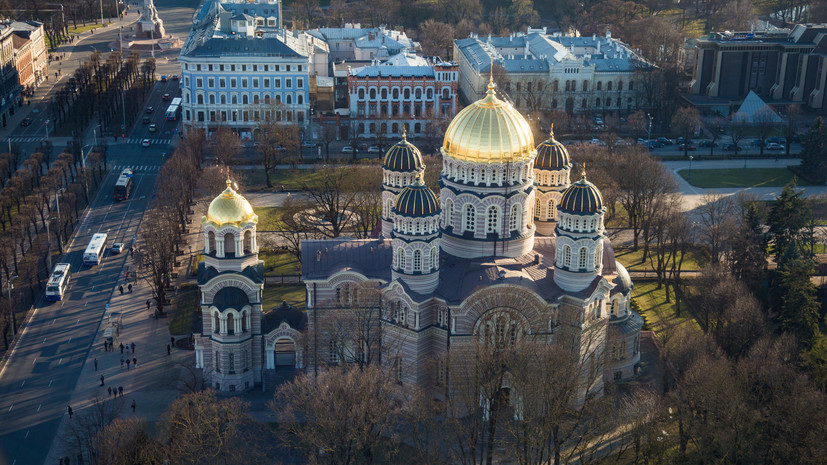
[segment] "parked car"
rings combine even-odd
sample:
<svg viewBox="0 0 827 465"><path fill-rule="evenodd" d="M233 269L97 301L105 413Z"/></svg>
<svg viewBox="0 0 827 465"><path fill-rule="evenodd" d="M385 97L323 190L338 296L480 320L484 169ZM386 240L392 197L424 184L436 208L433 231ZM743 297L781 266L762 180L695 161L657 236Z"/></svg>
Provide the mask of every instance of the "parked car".
<svg viewBox="0 0 827 465"><path fill-rule="evenodd" d="M160 80L162 82L167 82L167 76L165 75L161 75Z"/></svg>
<svg viewBox="0 0 827 465"><path fill-rule="evenodd" d="M162 100L165 101L170 101L171 99L171 98L170 94L166 93L164 95L163 93Z"/></svg>
<svg viewBox="0 0 827 465"><path fill-rule="evenodd" d="M175 75L172 75L171 79L174 81L178 81L179 80L179 76L177 74L173 74Z"/></svg>
<svg viewBox="0 0 827 465"><path fill-rule="evenodd" d="M370 146L367 152L370 154L378 154L381 152L379 147L377 146Z"/></svg>
<svg viewBox="0 0 827 465"><path fill-rule="evenodd" d="M771 143L779 144L784 145L786 141L785 138L781 137L774 137L776 136L767 138L765 142L768 144Z"/></svg>
<svg viewBox="0 0 827 465"><path fill-rule="evenodd" d="M674 145L674 141L668 138L664 137L658 137L656 141L664 145Z"/></svg>
<svg viewBox="0 0 827 465"><path fill-rule="evenodd" d="M740 147L733 143L729 143L723 147L725 149L723 150L732 151L736 151L740 150Z"/></svg>
<svg viewBox="0 0 827 465"><path fill-rule="evenodd" d="M154 108L150 106L146 108L145 112L148 114L150 114L154 112Z"/></svg>
<svg viewBox="0 0 827 465"><path fill-rule="evenodd" d="M605 124L604 123L601 117L595 117L594 120L595 125L599 125L598 126Z"/></svg>
<svg viewBox="0 0 827 465"><path fill-rule="evenodd" d="M783 151L785 148L785 146L781 144L777 143L770 143L766 144L765 149L769 151Z"/></svg>
<svg viewBox="0 0 827 465"><path fill-rule="evenodd" d="M154 124L150 124L148 129L150 133L151 132L156 132L157 130L157 128L156 124L152 123Z"/></svg>
<svg viewBox="0 0 827 465"><path fill-rule="evenodd" d="M697 147L691 144L689 144L683 143L685 144L680 144L678 148L681 150L685 150L692 151L697 150Z"/></svg>
<svg viewBox="0 0 827 465"><path fill-rule="evenodd" d="M27 117L23 119L21 123L21 126L28 126L32 123L32 119L28 117Z"/></svg>
<svg viewBox="0 0 827 465"><path fill-rule="evenodd" d="M676 144L680 145L684 143L685 142L685 138L683 137L678 137L675 141Z"/></svg>
<svg viewBox="0 0 827 465"><path fill-rule="evenodd" d="M111 250L112 254L118 254L122 252L123 250L123 243L117 242L115 243L114 243Z"/></svg>
<svg viewBox="0 0 827 465"><path fill-rule="evenodd" d="M150 117L145 116L145 117L142 118L142 124L149 124L151 120Z"/></svg>
<svg viewBox="0 0 827 465"><path fill-rule="evenodd" d="M346 146L342 148L342 153L353 154L354 152L354 150L352 146Z"/></svg>
<svg viewBox="0 0 827 465"><path fill-rule="evenodd" d="M304 142L303 140L302 146L306 148L314 148L318 145L316 141L312 140L305 140Z"/></svg>
<svg viewBox="0 0 827 465"><path fill-rule="evenodd" d="M143 139L141 143L142 147L150 147L151 144L149 139Z"/></svg>
<svg viewBox="0 0 827 465"><path fill-rule="evenodd" d="M706 147L704 148L714 147L718 147L718 144L710 140L704 140L699 143L700 148L701 147Z"/></svg>
<svg viewBox="0 0 827 465"><path fill-rule="evenodd" d="M650 142L649 143L649 148L651 149L655 149L664 147L665 146L661 143L655 140L654 140Z"/></svg>

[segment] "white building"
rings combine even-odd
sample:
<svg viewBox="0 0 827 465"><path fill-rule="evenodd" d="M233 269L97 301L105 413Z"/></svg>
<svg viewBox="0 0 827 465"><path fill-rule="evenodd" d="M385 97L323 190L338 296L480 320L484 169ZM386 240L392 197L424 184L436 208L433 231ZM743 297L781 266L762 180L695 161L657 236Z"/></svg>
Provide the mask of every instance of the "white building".
<svg viewBox="0 0 827 465"><path fill-rule="evenodd" d="M182 89L182 117L186 126L206 128L212 132L219 126L227 126L237 131L243 139L253 138L257 121L272 118L278 121L293 122L302 125L308 121L310 105L310 75L327 75L327 46L323 41L301 32L281 29L280 1L263 0L257 3L241 2L220 2L213 0L205 2L196 18L196 22L180 53Z"/></svg>
<svg viewBox="0 0 827 465"><path fill-rule="evenodd" d="M413 41L402 31L389 30L384 25L376 28L362 28L359 23L353 24L349 23L343 28L320 28L307 31L308 34L325 41L329 45L330 59L337 62L344 60L372 60L376 58L388 57L406 50L415 50L419 49L419 43Z"/></svg>
<svg viewBox="0 0 827 465"><path fill-rule="evenodd" d="M514 33L507 37L492 37L482 38L477 35L454 41L454 56L460 68L460 94L468 103L484 96L491 69L492 62L506 70L508 81L499 89L520 111L544 111L565 110L568 114L615 112L626 113L636 111L644 100L640 98L641 85L636 79L636 71L652 68L645 60L638 56L625 44L611 37L609 32L605 37L580 37L546 33L546 29L529 29L527 33Z"/></svg>

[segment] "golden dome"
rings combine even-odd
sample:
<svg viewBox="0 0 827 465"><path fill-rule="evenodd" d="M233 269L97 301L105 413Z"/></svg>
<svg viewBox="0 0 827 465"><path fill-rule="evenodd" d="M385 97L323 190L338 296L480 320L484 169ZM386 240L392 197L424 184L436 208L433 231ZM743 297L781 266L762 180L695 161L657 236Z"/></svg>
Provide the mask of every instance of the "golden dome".
<svg viewBox="0 0 827 465"><path fill-rule="evenodd" d="M555 171L572 167L569 154L566 148L554 138L553 125L552 126L549 139L542 142L536 147L537 153L534 165L535 169Z"/></svg>
<svg viewBox="0 0 827 465"><path fill-rule="evenodd" d="M414 183L404 188L397 196L393 212L399 216L412 217L416 218L429 216L438 215L440 211L439 202L432 190L423 183L421 179L417 179Z"/></svg>
<svg viewBox="0 0 827 465"><path fill-rule="evenodd" d="M424 164L421 153L417 147L416 147L407 140L406 131L403 130L402 140L395 144L387 152L383 164L384 169L401 172L412 172L424 170Z"/></svg>
<svg viewBox="0 0 827 465"><path fill-rule="evenodd" d="M586 179L584 167L581 180L573 183L564 191L558 207L558 211L581 215L593 215L601 212L605 209L602 195L597 187Z"/></svg>
<svg viewBox="0 0 827 465"><path fill-rule="evenodd" d="M464 109L453 119L446 131L443 146L444 152L452 158L474 162L493 163L502 163L529 160L534 156L534 141L533 134L525 118L508 103L495 97L493 80L489 80L487 93L484 98L475 102Z"/></svg>
<svg viewBox="0 0 827 465"><path fill-rule="evenodd" d="M202 220L202 222L210 221L219 226L226 224L238 224L244 222L250 222L257 223L258 219L251 206L244 196L237 193L231 186L231 182L228 178L226 189L210 203L207 214Z"/></svg>

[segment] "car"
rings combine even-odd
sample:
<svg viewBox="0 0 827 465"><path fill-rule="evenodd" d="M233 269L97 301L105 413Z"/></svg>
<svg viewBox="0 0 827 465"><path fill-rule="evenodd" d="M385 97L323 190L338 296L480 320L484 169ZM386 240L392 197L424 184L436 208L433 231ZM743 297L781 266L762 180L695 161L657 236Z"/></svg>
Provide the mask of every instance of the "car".
<svg viewBox="0 0 827 465"><path fill-rule="evenodd" d="M354 153L354 148L351 146L346 146L344 147L343 147L341 152L343 153L347 153L351 154Z"/></svg>
<svg viewBox="0 0 827 465"><path fill-rule="evenodd" d="M785 138L781 137L774 137L776 136L767 138L765 142L768 144L771 143L781 144L785 144Z"/></svg>
<svg viewBox="0 0 827 465"><path fill-rule="evenodd" d="M679 145L683 144L685 142L685 138L683 137L678 137L677 139L676 137L675 143Z"/></svg>
<svg viewBox="0 0 827 465"><path fill-rule="evenodd" d="M166 93L164 95L163 93L162 100L165 101L170 101L171 99L171 98L170 94Z"/></svg>
<svg viewBox="0 0 827 465"><path fill-rule="evenodd" d="M770 143L766 144L765 149L771 151L783 151L785 148L785 146L781 144L775 143Z"/></svg>
<svg viewBox="0 0 827 465"><path fill-rule="evenodd" d="M697 150L697 147L691 144L687 144L686 143L678 145L679 150L683 150L692 151Z"/></svg>
<svg viewBox="0 0 827 465"><path fill-rule="evenodd" d="M705 147L707 148L712 147L716 147L719 145L718 144L710 140L704 140L699 143L700 148L701 147Z"/></svg>
<svg viewBox="0 0 827 465"><path fill-rule="evenodd" d="M754 147L759 147L763 144L762 143L760 139L756 139L752 141L750 145Z"/></svg>
<svg viewBox="0 0 827 465"><path fill-rule="evenodd" d="M317 145L316 141L312 140L306 140L302 142L302 146L306 148L315 148Z"/></svg>
<svg viewBox="0 0 827 465"><path fill-rule="evenodd" d="M27 126L31 125L32 121L32 119L28 117L27 117L23 119L20 125L23 126Z"/></svg>
<svg viewBox="0 0 827 465"><path fill-rule="evenodd" d="M148 129L150 133L151 132L156 132L157 130L157 128L156 124L152 123L154 124L150 124Z"/></svg>
<svg viewBox="0 0 827 465"><path fill-rule="evenodd" d="M668 138L664 137L658 137L656 141L664 145L674 145L674 141Z"/></svg>
<svg viewBox="0 0 827 465"><path fill-rule="evenodd" d="M167 76L165 75L161 75L160 79L162 83L163 82L167 82Z"/></svg>
<svg viewBox="0 0 827 465"><path fill-rule="evenodd" d="M600 126L604 124L604 123L601 117L595 117L594 120L595 125L596 125Z"/></svg>
<svg viewBox="0 0 827 465"><path fill-rule="evenodd" d="M151 120L150 117L146 117L145 115L142 120L142 124L149 124Z"/></svg>
<svg viewBox="0 0 827 465"><path fill-rule="evenodd" d="M150 106L146 108L145 112L148 114L150 114L154 112L154 108Z"/></svg>
<svg viewBox="0 0 827 465"><path fill-rule="evenodd" d="M118 254L122 252L124 248L124 244L119 242L115 242L117 243L114 243L111 250L113 254Z"/></svg>
<svg viewBox="0 0 827 465"><path fill-rule="evenodd" d="M630 146L632 145L631 142L625 139L620 138L616 140L614 144L616 146Z"/></svg>
<svg viewBox="0 0 827 465"><path fill-rule="evenodd" d="M357 143L356 148L359 150L363 151L368 149L368 148L367 144L363 143Z"/></svg>
<svg viewBox="0 0 827 465"><path fill-rule="evenodd" d="M733 143L729 143L723 147L725 149L723 150L732 151L736 151L740 150L740 146L739 148L738 145Z"/></svg>
<svg viewBox="0 0 827 465"><path fill-rule="evenodd" d="M179 80L179 76L176 74L175 74L171 76L171 78L173 81L177 81Z"/></svg>
<svg viewBox="0 0 827 465"><path fill-rule="evenodd" d="M370 146L367 151L370 154L379 154L381 151L379 147L377 146Z"/></svg>
<svg viewBox="0 0 827 465"><path fill-rule="evenodd" d="M150 147L151 144L149 139L143 139L141 143L142 147Z"/></svg>
<svg viewBox="0 0 827 465"><path fill-rule="evenodd" d="M655 140L654 140L650 142L649 143L649 148L652 149L661 148L665 146L661 143Z"/></svg>

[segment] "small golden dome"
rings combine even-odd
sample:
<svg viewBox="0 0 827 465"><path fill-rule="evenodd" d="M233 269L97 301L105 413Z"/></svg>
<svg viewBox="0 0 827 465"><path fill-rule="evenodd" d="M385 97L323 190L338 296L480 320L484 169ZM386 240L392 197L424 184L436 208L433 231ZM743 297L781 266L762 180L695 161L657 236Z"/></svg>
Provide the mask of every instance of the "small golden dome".
<svg viewBox="0 0 827 465"><path fill-rule="evenodd" d="M443 146L444 153L455 159L475 162L490 163L502 163L529 160L534 156L534 141L533 134L525 118L508 103L497 98L495 94L493 80L490 79L487 92L484 98L473 103L461 111L452 121L446 131Z"/></svg>
<svg viewBox="0 0 827 465"><path fill-rule="evenodd" d="M417 147L416 147L407 140L406 133L403 129L402 140L395 144L387 151L383 164L384 169L400 172L414 172L424 170L424 164L421 153Z"/></svg>
<svg viewBox="0 0 827 465"><path fill-rule="evenodd" d="M393 211L396 215L415 218L438 215L440 211L439 202L433 191L424 184L421 179L417 179L414 183L404 188L397 196Z"/></svg>
<svg viewBox="0 0 827 465"><path fill-rule="evenodd" d="M583 168L582 179L573 183L564 191L562 197L558 206L558 210L562 212L581 215L593 215L601 212L605 209L602 195L597 187L586 179L585 170Z"/></svg>
<svg viewBox="0 0 827 465"><path fill-rule="evenodd" d="M553 125L548 139L542 142L537 147L537 153L534 165L535 169L555 171L566 169L571 167L571 163L569 154L566 148L554 138Z"/></svg>
<svg viewBox="0 0 827 465"><path fill-rule="evenodd" d="M237 193L231 186L231 182L228 178L226 189L210 203L207 214L202 220L203 223L209 221L219 226L226 224L238 224L244 222L250 222L257 223L258 219L251 206L244 196Z"/></svg>

